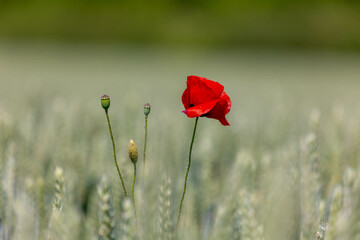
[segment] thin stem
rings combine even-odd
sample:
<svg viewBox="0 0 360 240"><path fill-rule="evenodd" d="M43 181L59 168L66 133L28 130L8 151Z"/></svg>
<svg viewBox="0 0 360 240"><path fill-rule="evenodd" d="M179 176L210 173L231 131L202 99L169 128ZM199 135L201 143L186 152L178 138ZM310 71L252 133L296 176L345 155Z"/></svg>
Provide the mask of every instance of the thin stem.
<svg viewBox="0 0 360 240"><path fill-rule="evenodd" d="M189 160L186 173L184 184L184 188L180 205L178 215L175 231L175 235L176 235L176 231L178 227L179 222L181 214L182 208L183 203L185 195L187 184L188 174L190 169L191 163L191 157L193 145L195 137L196 130L199 117L197 117L195 121L195 123L192 138L190 146L189 156Z"/></svg>
<svg viewBox="0 0 360 240"><path fill-rule="evenodd" d="M124 192L126 197L128 197L128 196L123 179L118 165L116 157L116 153L115 144L112 132L110 121L107 109L105 111L108 124L109 128L109 130L113 147L114 160L118 173L119 176L121 181Z"/></svg>
<svg viewBox="0 0 360 240"><path fill-rule="evenodd" d="M143 159L143 167L145 168L146 151L147 141L147 122L148 116L145 116L145 135L144 144Z"/></svg>
<svg viewBox="0 0 360 240"><path fill-rule="evenodd" d="M135 186L136 172L136 163L134 163L134 175L132 187L132 198L134 209L135 217L136 219L136 212L135 199L134 190Z"/></svg>
<svg viewBox="0 0 360 240"><path fill-rule="evenodd" d="M143 161L142 176L142 180L143 178L142 183L142 184L144 188L145 176L145 164L146 154L147 138L147 121L148 117L149 116L145 115L145 131L144 144L143 157Z"/></svg>

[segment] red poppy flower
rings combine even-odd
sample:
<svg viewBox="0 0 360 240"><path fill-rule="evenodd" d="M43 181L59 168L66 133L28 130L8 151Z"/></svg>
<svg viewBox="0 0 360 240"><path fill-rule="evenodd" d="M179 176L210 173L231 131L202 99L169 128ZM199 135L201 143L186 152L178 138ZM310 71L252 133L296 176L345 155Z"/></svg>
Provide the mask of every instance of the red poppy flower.
<svg viewBox="0 0 360 240"><path fill-rule="evenodd" d="M225 117L231 108L231 101L228 95L224 91L224 87L220 83L207 79L203 77L195 76L187 76L187 87L184 92L182 96L182 101L185 108L184 112L187 116L191 118L198 117L204 117L216 119L220 121L222 125L230 125Z"/></svg>

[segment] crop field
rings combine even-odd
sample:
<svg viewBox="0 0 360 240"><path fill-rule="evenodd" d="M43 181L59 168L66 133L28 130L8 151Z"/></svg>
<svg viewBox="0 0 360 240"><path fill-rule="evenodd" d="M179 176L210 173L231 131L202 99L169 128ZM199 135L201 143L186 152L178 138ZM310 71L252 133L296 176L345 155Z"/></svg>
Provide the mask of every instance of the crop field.
<svg viewBox="0 0 360 240"><path fill-rule="evenodd" d="M214 240L290 240L320 239L333 240L360 240L360 54L301 51L238 50L234 51L178 49L84 45L33 44L0 42L0 240L56 239L77 240L85 239ZM198 75L217 81L223 85L232 102L231 112L226 116L231 126L222 126L217 120L200 117L192 153L192 160L182 212L178 227L176 225L188 160L189 148L195 119L185 116L181 99L188 75ZM111 104L108 111L115 142L118 164L130 197L126 198L114 163L112 144L104 110L99 101L104 93L110 96ZM133 165L128 156L128 145L132 138L138 149L137 176L135 186L135 215L131 192L133 177ZM145 119L143 105L151 103L151 111L148 117L148 135L145 168L143 164L144 130Z"/></svg>

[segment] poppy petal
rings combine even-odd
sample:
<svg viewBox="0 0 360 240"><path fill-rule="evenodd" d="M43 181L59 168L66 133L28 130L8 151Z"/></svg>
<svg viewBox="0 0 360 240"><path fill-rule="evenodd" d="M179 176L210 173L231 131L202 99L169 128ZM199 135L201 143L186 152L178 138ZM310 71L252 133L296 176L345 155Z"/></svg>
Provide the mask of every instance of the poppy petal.
<svg viewBox="0 0 360 240"><path fill-rule="evenodd" d="M215 105L217 105L219 101L219 99L208 102L193 107L187 108L187 109L183 111L187 116L191 118L195 117L199 117L207 113L213 109Z"/></svg>
<svg viewBox="0 0 360 240"><path fill-rule="evenodd" d="M220 96L223 91L224 91L224 86L219 83L205 78L201 78L202 82L206 84L209 88L211 88L213 92L214 92L216 96Z"/></svg>
<svg viewBox="0 0 360 240"><path fill-rule="evenodd" d="M187 87L183 93L182 97L182 101L185 108L186 109L190 107L190 92L188 88Z"/></svg>
<svg viewBox="0 0 360 240"><path fill-rule="evenodd" d="M229 113L231 108L232 103L231 102L230 97L224 92L226 91L223 91L220 96L220 104L224 107L225 111L225 114Z"/></svg>
<svg viewBox="0 0 360 240"><path fill-rule="evenodd" d="M210 118L216 119L220 121L223 125L230 125L226 119L225 117L226 113L225 113L227 109L227 106L222 105L220 102L214 106L205 116L205 117Z"/></svg>
<svg viewBox="0 0 360 240"><path fill-rule="evenodd" d="M224 117L219 119L218 119L222 125L226 126L230 126L230 125L226 118Z"/></svg>
<svg viewBox="0 0 360 240"><path fill-rule="evenodd" d="M188 76L187 81L187 88L189 89L190 93L190 104L195 105L199 105L219 98L220 95L224 88L222 85L216 82L209 80L208 79L196 76Z"/></svg>

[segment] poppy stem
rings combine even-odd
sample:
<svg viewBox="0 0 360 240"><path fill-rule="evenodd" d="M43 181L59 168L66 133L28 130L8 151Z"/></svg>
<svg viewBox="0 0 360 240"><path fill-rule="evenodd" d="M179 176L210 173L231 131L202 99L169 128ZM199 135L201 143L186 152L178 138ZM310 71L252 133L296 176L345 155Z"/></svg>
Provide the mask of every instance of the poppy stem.
<svg viewBox="0 0 360 240"><path fill-rule="evenodd" d="M135 199L134 190L135 186L136 172L136 163L134 163L134 176L132 186L132 198L134 209L135 219L136 217L136 212Z"/></svg>
<svg viewBox="0 0 360 240"><path fill-rule="evenodd" d="M126 197L128 197L123 179L117 162L116 155L116 151L114 139L112 131L109 117L108 113L108 109L105 109L106 116L109 128L110 135L113 147L114 160L117 170L119 176L121 181L124 192Z"/></svg>
<svg viewBox="0 0 360 240"><path fill-rule="evenodd" d="M191 164L191 158L193 145L195 137L196 130L199 117L197 117L195 121L195 123L192 138L190 146L189 156L189 160L187 169L184 184L184 188L180 205L178 215L177 221L175 229L175 236L176 234L176 233L180 219L182 208L183 203L185 195L187 185L187 181L190 168Z"/></svg>
<svg viewBox="0 0 360 240"><path fill-rule="evenodd" d="M147 138L147 121L148 117L146 114L145 119L145 131L144 144L143 159L143 178L144 176L145 162L146 158L146 154Z"/></svg>

